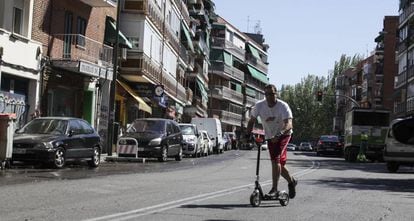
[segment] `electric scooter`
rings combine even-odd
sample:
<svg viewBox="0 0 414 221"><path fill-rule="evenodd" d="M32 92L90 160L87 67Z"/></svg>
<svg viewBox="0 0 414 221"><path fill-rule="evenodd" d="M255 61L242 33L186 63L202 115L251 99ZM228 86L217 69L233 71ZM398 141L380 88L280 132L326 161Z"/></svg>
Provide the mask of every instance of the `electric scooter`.
<svg viewBox="0 0 414 221"><path fill-rule="evenodd" d="M276 196L270 196L266 194L264 194L261 186L259 182L259 174L260 164L261 146L259 146L258 149L257 158L256 173L255 188L253 192L250 196L250 203L253 207L257 207L260 206L262 200L264 201L279 200L280 205L283 206L287 206L289 202L289 194L285 191L284 190L280 191L278 195Z"/></svg>

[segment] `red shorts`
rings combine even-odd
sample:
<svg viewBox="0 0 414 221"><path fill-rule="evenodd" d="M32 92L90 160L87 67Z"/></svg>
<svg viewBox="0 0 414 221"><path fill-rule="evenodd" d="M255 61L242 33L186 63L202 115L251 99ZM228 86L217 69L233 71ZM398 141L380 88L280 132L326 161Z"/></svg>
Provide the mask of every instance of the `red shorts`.
<svg viewBox="0 0 414 221"><path fill-rule="evenodd" d="M283 135L278 139L276 143L271 142L271 140L268 140L268 148L271 160L281 164L281 165L285 165L287 160L287 145L289 142L291 138L291 136L289 135Z"/></svg>

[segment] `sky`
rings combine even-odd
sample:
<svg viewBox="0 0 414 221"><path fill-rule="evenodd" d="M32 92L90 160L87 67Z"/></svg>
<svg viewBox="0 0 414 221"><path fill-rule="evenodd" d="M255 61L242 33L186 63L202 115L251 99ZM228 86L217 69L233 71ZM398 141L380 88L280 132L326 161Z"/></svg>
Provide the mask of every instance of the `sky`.
<svg viewBox="0 0 414 221"><path fill-rule="evenodd" d="M367 57L374 49L376 45L374 40L382 29L384 16L398 16L399 0L253 0L214 0L216 13L243 32L255 32L254 26L259 23L266 42L270 47L268 51L269 70L268 74L269 80L279 88L283 85L296 85L309 74L320 76L326 76L334 68L335 62L339 60L342 54L349 56L357 54Z"/></svg>

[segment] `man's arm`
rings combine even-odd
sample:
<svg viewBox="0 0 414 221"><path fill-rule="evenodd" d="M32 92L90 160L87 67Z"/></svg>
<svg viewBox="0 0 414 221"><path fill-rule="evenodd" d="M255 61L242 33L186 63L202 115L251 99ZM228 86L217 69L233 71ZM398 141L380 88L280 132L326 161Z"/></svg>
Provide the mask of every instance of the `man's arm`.
<svg viewBox="0 0 414 221"><path fill-rule="evenodd" d="M250 118L248 122L246 133L246 135L251 134L251 133L253 129L254 123L255 125L256 118L252 116L250 116Z"/></svg>
<svg viewBox="0 0 414 221"><path fill-rule="evenodd" d="M283 126L281 131L280 132L281 134L285 134L293 128L292 119L293 118L287 118L289 119L284 119L283 122Z"/></svg>

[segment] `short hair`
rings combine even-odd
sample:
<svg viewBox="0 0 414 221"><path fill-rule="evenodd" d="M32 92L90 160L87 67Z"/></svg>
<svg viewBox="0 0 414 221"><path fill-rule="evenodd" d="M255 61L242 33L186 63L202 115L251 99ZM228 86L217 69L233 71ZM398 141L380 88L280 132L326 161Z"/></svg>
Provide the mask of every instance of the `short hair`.
<svg viewBox="0 0 414 221"><path fill-rule="evenodd" d="M267 89L274 89L275 92L277 92L277 89L275 85L273 84L268 84L264 87L265 91Z"/></svg>

